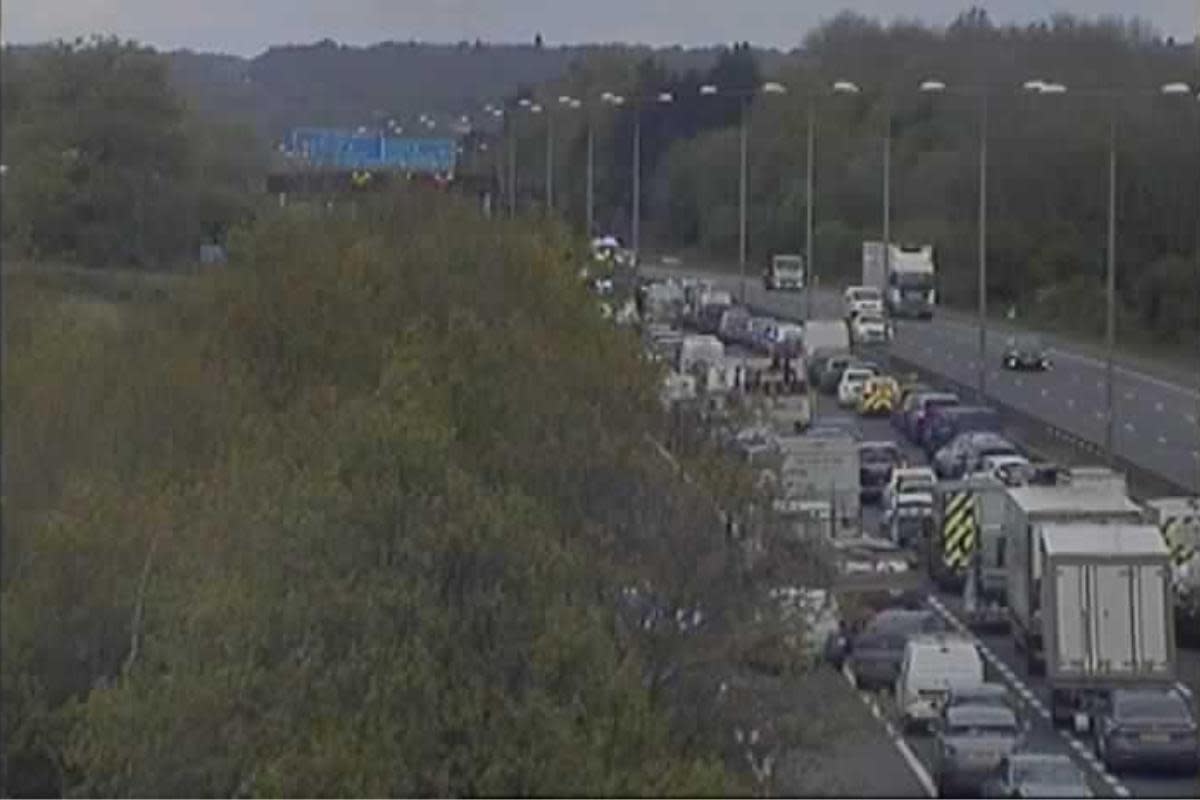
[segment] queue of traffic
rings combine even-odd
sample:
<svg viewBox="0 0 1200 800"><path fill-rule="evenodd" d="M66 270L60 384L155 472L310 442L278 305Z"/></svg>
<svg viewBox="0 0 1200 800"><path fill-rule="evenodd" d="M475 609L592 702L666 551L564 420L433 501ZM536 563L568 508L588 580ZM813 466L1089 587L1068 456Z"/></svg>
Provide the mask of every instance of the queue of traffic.
<svg viewBox="0 0 1200 800"><path fill-rule="evenodd" d="M755 314L703 281L654 281L640 288L639 308L651 350L673 366L666 387L696 375L685 390L664 393L664 403L754 390L738 368L758 358L761 374L788 372L787 390L799 398L821 392L861 416L889 416L896 437L925 453L929 465L908 463L896 440L862 441L856 427L804 414L804 423L755 425L730 437L735 453L768 473L776 490L775 512L793 519L798 535L818 533L834 541L874 540L922 568L939 590L961 596L963 613L971 628L1010 635L1030 675L1043 676L1050 689L1050 719L1089 737L1097 757L1111 771L1146 768L1196 772L1200 767L1194 701L1176 681L1175 648L1200 621L1200 575L1196 574L1200 519L1195 500L1167 497L1141 504L1131 497L1123 476L1103 468L1066 468L1038 462L1026 448L1004 436L1004 421L993 407L969 404L952 392L882 370L883 352L865 358L866 341L852 335L855 319L873 314L871 291L847 290L844 320L814 320L802 325ZM914 602L911 592L879 603L875 612L832 636L825 651L832 662L847 667L859 686L891 689L904 727L934 733L938 788L999 796L1031 787L1060 796L1086 796L1086 785L1070 758L1027 751L1019 708L1002 685L989 684L974 639L950 631L940 616ZM1046 369L1050 364L1034 345L1022 341L1002 366L1019 369ZM878 530L864 530L864 506L879 505ZM881 344L893 334L887 322ZM754 356L732 356L740 348Z"/></svg>

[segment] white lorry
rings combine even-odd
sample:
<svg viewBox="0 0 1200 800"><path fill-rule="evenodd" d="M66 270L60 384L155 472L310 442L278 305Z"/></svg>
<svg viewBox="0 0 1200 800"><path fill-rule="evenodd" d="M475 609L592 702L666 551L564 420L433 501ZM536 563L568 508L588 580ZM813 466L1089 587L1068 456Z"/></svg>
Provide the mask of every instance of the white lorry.
<svg viewBox="0 0 1200 800"><path fill-rule="evenodd" d="M802 256L795 254L774 254L764 274L764 289L769 290L801 290L805 288L806 282L805 262Z"/></svg>
<svg viewBox="0 0 1200 800"><path fill-rule="evenodd" d="M885 303L888 314L895 317L912 317L922 319L931 319L936 305L936 272L933 247L929 245L891 245L887 248Z"/></svg>
<svg viewBox="0 0 1200 800"><path fill-rule="evenodd" d="M860 520L860 474L857 442L849 434L827 433L821 435L786 436L776 439L781 457L778 472L780 495L775 507L778 512L786 514L799 514L819 507L822 515L830 519L830 536L836 536L858 528Z"/></svg>
<svg viewBox="0 0 1200 800"><path fill-rule="evenodd" d="M1042 635L1045 642L1046 674L1051 691L1050 714L1055 725L1073 721L1077 730L1086 728L1113 689L1154 685L1169 686L1175 679L1175 644L1171 616L1170 556L1158 529L1150 524L1074 522L1041 525L1037 554L1044 576L1036 593L1040 606Z"/></svg>
<svg viewBox="0 0 1200 800"><path fill-rule="evenodd" d="M1046 667L1046 651L1042 625L1041 586L1044 572L1041 556L1041 527L1050 523L1085 522L1110 522L1139 523L1144 520L1144 511L1128 497L1123 488L1100 481L1081 480L1078 484L1071 482L1052 486L1034 485L1007 488L1003 525L1006 554L1007 575L1006 592L1009 608L1010 623L1016 649L1024 654L1028 673L1036 675Z"/></svg>

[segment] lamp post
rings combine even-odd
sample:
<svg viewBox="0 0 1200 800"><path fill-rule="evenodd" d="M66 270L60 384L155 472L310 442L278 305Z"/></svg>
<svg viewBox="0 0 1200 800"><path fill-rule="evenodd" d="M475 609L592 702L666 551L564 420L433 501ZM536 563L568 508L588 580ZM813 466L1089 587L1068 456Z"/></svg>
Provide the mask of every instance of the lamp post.
<svg viewBox="0 0 1200 800"><path fill-rule="evenodd" d="M766 82L755 90L732 92L728 95L739 99L739 245L738 253L739 273L739 301L745 304L747 251L748 249L747 233L748 157L748 110L749 100L759 93L774 95L782 95L787 93L786 86L777 82ZM700 86L699 93L703 96L713 96L719 93L719 88L711 83Z"/></svg>
<svg viewBox="0 0 1200 800"><path fill-rule="evenodd" d="M978 170L979 191L978 198L977 233L977 314L978 336L977 391L981 400L987 396L987 336L988 332L987 277L987 234L988 190L987 186L988 166L988 98L986 90L980 89L976 91L956 92L966 94L976 94L980 101L979 111ZM919 87L920 92L940 94L947 91L947 85L939 80L926 80Z"/></svg>
<svg viewBox="0 0 1200 800"><path fill-rule="evenodd" d="M1116 464L1116 441L1115 374L1117 265L1116 254L1117 231L1116 206L1117 183L1118 101L1127 95L1146 95L1146 91L1132 91L1101 90L1079 92L1085 96L1093 95L1105 99L1109 104L1108 149L1106 164L1107 190L1106 269L1105 377L1105 449L1108 462L1111 466ZM1067 87L1060 83L1031 80L1024 84L1024 89L1043 95L1061 95L1067 93ZM1191 96L1191 87L1184 83L1175 82L1162 85L1156 93L1168 96Z"/></svg>

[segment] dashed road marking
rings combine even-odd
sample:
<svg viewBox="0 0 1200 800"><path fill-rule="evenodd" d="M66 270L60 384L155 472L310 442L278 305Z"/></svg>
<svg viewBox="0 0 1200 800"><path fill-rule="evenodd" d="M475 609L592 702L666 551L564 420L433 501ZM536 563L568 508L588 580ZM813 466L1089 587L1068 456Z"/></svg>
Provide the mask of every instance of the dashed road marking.
<svg viewBox="0 0 1200 800"><path fill-rule="evenodd" d="M1160 436L1159 435L1158 440L1159 445L1166 445L1167 441L1165 437L1164 436Z"/></svg>
<svg viewBox="0 0 1200 800"><path fill-rule="evenodd" d="M933 594L927 596L927 603L954 627L963 632L974 642L987 661L1004 676L1011 687L1046 721L1051 722L1050 713L1027 685L1022 681L974 634L968 631L963 623ZM1062 738L1078 756L1082 760L1102 779L1110 786L1118 797L1127 798L1131 796L1127 788L1114 777L1095 756L1089 748L1075 734L1068 732L1059 732Z"/></svg>
<svg viewBox="0 0 1200 800"><path fill-rule="evenodd" d="M1132 423L1125 423L1124 425L1124 429L1131 433L1135 431L1134 427Z"/></svg>
<svg viewBox="0 0 1200 800"><path fill-rule="evenodd" d="M1155 403L1155 410L1158 412L1164 412L1164 404L1160 401Z"/></svg>
<svg viewBox="0 0 1200 800"><path fill-rule="evenodd" d="M1103 420L1105 417L1105 413L1102 411L1096 411L1094 416L1098 419Z"/></svg>
<svg viewBox="0 0 1200 800"><path fill-rule="evenodd" d="M885 718L876 701L863 691L855 690L860 699L868 708L874 717L882 722L888 736L901 755L928 796L932 798L937 797L938 793L931 775L890 721ZM853 688L854 684L853 676L847 664L842 665L842 675Z"/></svg>
<svg viewBox="0 0 1200 800"><path fill-rule="evenodd" d="M1124 393L1124 399L1129 400L1133 400L1135 396L1133 392L1129 391L1128 391Z"/></svg>
<svg viewBox="0 0 1200 800"><path fill-rule="evenodd" d="M1197 423L1197 419L1196 415L1192 414L1186 414L1185 417L1189 425L1195 426Z"/></svg>
<svg viewBox="0 0 1200 800"><path fill-rule="evenodd" d="M1072 410L1075 406L1075 402L1074 399L1070 398L1068 398L1066 403L1068 408L1072 408Z"/></svg>
<svg viewBox="0 0 1200 800"><path fill-rule="evenodd" d="M1043 398L1048 396L1048 391L1046 388L1042 388L1041 391L1041 395Z"/></svg>

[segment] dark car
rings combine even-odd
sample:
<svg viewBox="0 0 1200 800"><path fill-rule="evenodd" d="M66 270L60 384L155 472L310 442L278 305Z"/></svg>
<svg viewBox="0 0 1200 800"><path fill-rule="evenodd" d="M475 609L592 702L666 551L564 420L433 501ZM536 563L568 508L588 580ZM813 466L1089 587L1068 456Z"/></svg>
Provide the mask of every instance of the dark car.
<svg viewBox="0 0 1200 800"><path fill-rule="evenodd" d="M712 303L701 308L697 318L697 328L701 334L716 335L718 332L721 320L725 312L731 308L730 305L722 303Z"/></svg>
<svg viewBox="0 0 1200 800"><path fill-rule="evenodd" d="M1040 338L1035 336L1020 336L1008 338L1002 359L1002 364L1005 369L1016 370L1045 370L1050 368L1050 362L1043 344Z"/></svg>
<svg viewBox="0 0 1200 800"><path fill-rule="evenodd" d="M890 480L894 468L903 462L900 451L895 442L885 441L864 442L859 445L860 473L860 497L863 502L876 502L881 499L884 488Z"/></svg>
<svg viewBox="0 0 1200 800"><path fill-rule="evenodd" d="M857 688L887 688L893 686L899 674L907 641L913 635L945 632L949 629L941 616L930 610L888 609L878 613L869 621L865 628L851 639L848 663Z"/></svg>
<svg viewBox="0 0 1200 800"><path fill-rule="evenodd" d="M936 391L933 387L923 383L909 383L901 384L900 393L897 398L891 417L891 423L894 429L900 432L905 432L905 418L913 400L918 393L932 393Z"/></svg>
<svg viewBox="0 0 1200 800"><path fill-rule="evenodd" d="M915 443L919 443L930 411L935 408L947 406L956 406L960 404L959 398L956 394L943 392L919 392L912 395L909 408L906 414L904 425L904 431L909 440Z"/></svg>
<svg viewBox="0 0 1200 800"><path fill-rule="evenodd" d="M935 454L933 461L933 468L940 480L958 480L976 471L985 457L999 455L1023 455L1018 447L1000 435L989 431L972 431L959 435Z"/></svg>
<svg viewBox="0 0 1200 800"><path fill-rule="evenodd" d="M1097 756L1113 771L1132 768L1176 770L1193 775L1200 767L1200 741L1190 701L1175 687L1148 688L1115 689L1092 720Z"/></svg>
<svg viewBox="0 0 1200 800"><path fill-rule="evenodd" d="M1011 755L1002 761L996 775L983 785L983 796L990 798L1089 798L1094 797L1082 772L1069 756L1062 754L1020 752Z"/></svg>
<svg viewBox="0 0 1200 800"><path fill-rule="evenodd" d="M829 357L821 366L818 381L818 386L821 392L828 395L832 395L836 392L842 376L846 369L850 367L854 360L852 356L846 355L835 355Z"/></svg>
<svg viewBox="0 0 1200 800"><path fill-rule="evenodd" d="M927 417L920 442L927 455L931 457L939 450L961 434L971 432L998 432L1002 430L1002 424L998 413L992 408L981 406L961 406L942 406L931 409Z"/></svg>

